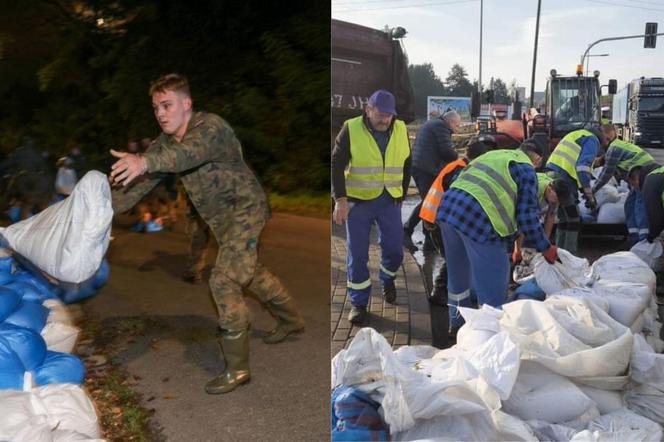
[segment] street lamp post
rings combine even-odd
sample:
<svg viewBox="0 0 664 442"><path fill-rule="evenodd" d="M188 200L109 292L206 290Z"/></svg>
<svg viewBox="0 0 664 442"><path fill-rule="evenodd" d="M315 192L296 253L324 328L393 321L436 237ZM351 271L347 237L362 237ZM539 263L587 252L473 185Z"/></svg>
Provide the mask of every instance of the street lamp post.
<svg viewBox="0 0 664 442"><path fill-rule="evenodd" d="M589 58L592 57L606 57L610 55L611 54L606 53L604 54L588 54L584 57L586 57L586 68L585 75L588 76L589 74Z"/></svg>

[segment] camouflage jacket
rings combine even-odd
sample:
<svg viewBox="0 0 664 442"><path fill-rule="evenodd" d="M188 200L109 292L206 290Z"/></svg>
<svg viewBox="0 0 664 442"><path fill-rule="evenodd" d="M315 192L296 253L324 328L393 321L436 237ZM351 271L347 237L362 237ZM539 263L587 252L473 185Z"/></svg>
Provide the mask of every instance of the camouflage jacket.
<svg viewBox="0 0 664 442"><path fill-rule="evenodd" d="M179 143L172 136L162 133L150 146L144 155L149 173L127 188L113 190L113 206L115 213L124 212L135 205L163 179L165 173L178 173L190 199L201 216L214 232L217 239L221 240L224 235L234 224L245 223L249 220L256 222L265 222L269 213L265 193L257 178L243 160L241 146L229 124L217 115L203 112L195 112L191 118L184 136Z"/></svg>

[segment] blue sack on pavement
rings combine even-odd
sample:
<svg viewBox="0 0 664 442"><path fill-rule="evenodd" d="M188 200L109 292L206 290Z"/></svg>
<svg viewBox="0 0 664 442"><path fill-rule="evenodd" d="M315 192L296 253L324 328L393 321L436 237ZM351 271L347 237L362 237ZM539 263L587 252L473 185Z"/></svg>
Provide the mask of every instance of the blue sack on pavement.
<svg viewBox="0 0 664 442"><path fill-rule="evenodd" d="M65 303L68 304L74 303L80 301L89 297L96 293L94 286L93 279L91 278L79 284L73 284L66 286L64 290L60 295L61 300Z"/></svg>
<svg viewBox="0 0 664 442"><path fill-rule="evenodd" d="M11 348L7 341L0 337L0 389L10 389L21 390L23 389L25 369L20 359Z"/></svg>
<svg viewBox="0 0 664 442"><path fill-rule="evenodd" d="M38 303L26 301L21 301L17 309L5 319L5 323L13 324L20 327L24 327L32 330L38 333L44 328L49 312L48 308Z"/></svg>
<svg viewBox="0 0 664 442"><path fill-rule="evenodd" d="M13 265L15 260L10 256L0 258L0 285L4 285L9 282L10 282L14 279L14 275L12 273Z"/></svg>
<svg viewBox="0 0 664 442"><path fill-rule="evenodd" d="M332 393L331 407L332 417L332 441L388 441L389 439L387 427L378 412L380 404L371 399L369 395L353 387L339 386Z"/></svg>
<svg viewBox="0 0 664 442"><path fill-rule="evenodd" d="M17 354L26 370L33 370L42 364L46 356L47 348L46 344L42 336L38 333L32 330L23 327L19 327L6 323L0 324L0 338L3 338L9 345L13 351Z"/></svg>
<svg viewBox="0 0 664 442"><path fill-rule="evenodd" d="M73 355L65 353L55 352L48 351L45 359L42 365L35 370L35 383L39 386L50 384L64 383L83 384L85 373L85 368L83 362L77 357Z"/></svg>
<svg viewBox="0 0 664 442"><path fill-rule="evenodd" d="M20 294L10 288L6 287L0 287L0 321L3 321L18 308L22 298Z"/></svg>
<svg viewBox="0 0 664 442"><path fill-rule="evenodd" d="M515 300L520 300L524 299L544 301L546 299L546 295L544 291L538 286L536 281L534 277L533 277L515 289L514 295Z"/></svg>
<svg viewBox="0 0 664 442"><path fill-rule="evenodd" d="M58 292L58 288L53 285L40 275L37 275L29 271L20 271L15 274L15 280L25 282L30 284L36 288L44 299L57 299Z"/></svg>

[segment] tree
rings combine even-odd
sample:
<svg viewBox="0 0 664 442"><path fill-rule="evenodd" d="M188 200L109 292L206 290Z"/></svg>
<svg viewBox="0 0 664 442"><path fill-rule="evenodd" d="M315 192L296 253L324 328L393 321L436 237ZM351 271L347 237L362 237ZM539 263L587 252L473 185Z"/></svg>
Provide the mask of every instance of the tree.
<svg viewBox="0 0 664 442"><path fill-rule="evenodd" d="M454 64L451 69L445 81L447 92L450 96L465 97L470 97L473 89L473 86L468 79L468 75L464 67L458 64Z"/></svg>
<svg viewBox="0 0 664 442"><path fill-rule="evenodd" d="M510 99L506 84L499 78L495 78L493 83L494 97L494 102L497 104L510 104Z"/></svg>
<svg viewBox="0 0 664 442"><path fill-rule="evenodd" d="M427 96L440 96L445 95L446 91L443 82L436 74L431 63L426 63L422 64L409 66L409 76L413 89L415 104L415 114L417 119L427 119Z"/></svg>

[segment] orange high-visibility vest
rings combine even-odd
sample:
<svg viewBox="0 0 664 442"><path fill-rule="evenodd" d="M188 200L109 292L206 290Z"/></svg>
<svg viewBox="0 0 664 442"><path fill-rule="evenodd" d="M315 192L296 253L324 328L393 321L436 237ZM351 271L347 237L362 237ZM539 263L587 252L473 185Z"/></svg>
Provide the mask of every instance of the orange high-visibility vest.
<svg viewBox="0 0 664 442"><path fill-rule="evenodd" d="M443 187L443 183L446 176L454 171L458 168L465 168L467 165L467 161L462 158L449 163L441 170L428 192L424 200L419 214L420 218L433 224L436 220L437 210L445 190Z"/></svg>

